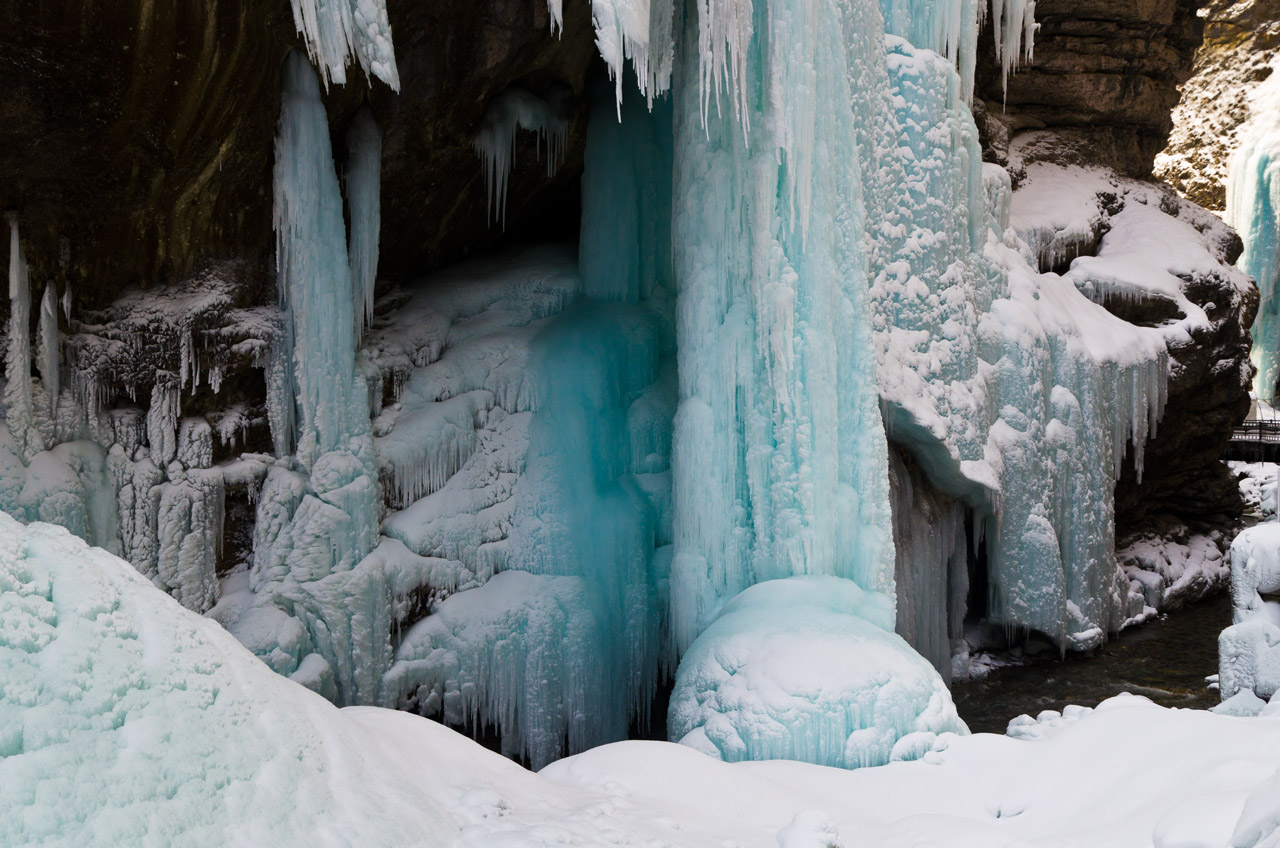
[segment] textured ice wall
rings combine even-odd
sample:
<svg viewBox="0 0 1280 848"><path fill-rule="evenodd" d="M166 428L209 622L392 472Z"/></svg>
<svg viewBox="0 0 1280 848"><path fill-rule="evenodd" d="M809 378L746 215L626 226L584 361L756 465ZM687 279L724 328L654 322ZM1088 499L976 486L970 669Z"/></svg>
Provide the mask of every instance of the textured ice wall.
<svg viewBox="0 0 1280 848"><path fill-rule="evenodd" d="M938 55L891 37L887 52L897 143L872 148L880 173L902 173L902 180L869 185L868 204L883 211L872 254L879 376L891 437L911 450L934 485L991 516L985 532L990 560L989 612L992 622L1044 631L1064 646L1090 647L1143 609L1114 562L1112 489L1130 438L1139 451L1163 408L1167 338L1155 330L1134 327L1108 314L1075 288L1111 284L1168 288L1166 276L1183 302L1174 274L1158 267L1134 284L1134 226L1112 242L1106 262L1077 269L1070 281L1038 273L1032 251L1019 238L1050 243L1063 226L1036 218L1038 206L1019 202L1003 169L981 164L974 123L963 99L963 79ZM1035 171L1022 194L1044 198L1044 209L1087 219L1105 188L1087 174L1062 175L1062 192L1056 191L1058 172ZM1175 251L1167 267L1175 269L1192 250L1191 267L1217 263L1193 229L1188 250ZM947 630L948 604L939 596L924 632L941 633ZM947 562L900 563L900 570L922 569L912 581L923 586ZM1184 241L1180 224L1165 216L1144 224ZM1072 206L1072 179L1096 183L1083 191L1084 210ZM1204 313L1187 303L1187 321ZM1135 195L1133 206L1156 201Z"/></svg>

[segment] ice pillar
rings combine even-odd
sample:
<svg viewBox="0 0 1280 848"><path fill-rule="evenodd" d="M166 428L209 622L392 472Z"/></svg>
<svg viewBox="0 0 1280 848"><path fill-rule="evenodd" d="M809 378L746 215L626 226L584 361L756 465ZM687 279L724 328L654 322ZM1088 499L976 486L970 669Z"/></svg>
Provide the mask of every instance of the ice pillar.
<svg viewBox="0 0 1280 848"><path fill-rule="evenodd" d="M684 650L734 595L756 582L795 575L822 574L850 578L866 589L892 596L894 559L889 518L886 443L879 411L872 350L857 125L874 117L856 111L842 17L858 6L775 1L754 4L754 31L724 33L703 3L690 19L685 45L709 43L709 49L686 51L675 95L674 263L678 282L677 325L680 395L674 438L675 555L672 567L672 624L677 648ZM735 115L704 106L723 81L741 111Z"/></svg>

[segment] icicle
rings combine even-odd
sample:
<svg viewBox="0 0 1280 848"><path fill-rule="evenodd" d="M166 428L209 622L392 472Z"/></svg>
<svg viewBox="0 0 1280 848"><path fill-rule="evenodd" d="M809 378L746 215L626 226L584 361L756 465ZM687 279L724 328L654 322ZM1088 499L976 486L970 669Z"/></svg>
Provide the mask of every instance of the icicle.
<svg viewBox="0 0 1280 848"><path fill-rule="evenodd" d="M9 293L11 309L5 367L7 380L4 397L8 427L18 449L20 459L25 463L46 447L36 425L31 370L31 350L30 325L31 302L28 266L20 245L18 216L11 212L8 217L10 225Z"/></svg>
<svg viewBox="0 0 1280 848"><path fill-rule="evenodd" d="M381 132L367 105L356 112L347 134L348 159L345 173L350 226L349 249L354 302L355 334L357 340L372 318L378 261L380 226L380 174L382 141Z"/></svg>
<svg viewBox="0 0 1280 848"><path fill-rule="evenodd" d="M56 293L53 284L49 282L42 299L40 311L37 362L46 398L48 418L56 420L58 398L60 393L60 359Z"/></svg>

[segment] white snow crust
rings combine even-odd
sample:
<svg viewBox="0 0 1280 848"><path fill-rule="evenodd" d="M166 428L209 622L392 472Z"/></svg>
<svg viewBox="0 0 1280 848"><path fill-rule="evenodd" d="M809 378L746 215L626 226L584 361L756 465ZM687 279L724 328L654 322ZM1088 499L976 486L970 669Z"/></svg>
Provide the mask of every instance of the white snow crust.
<svg viewBox="0 0 1280 848"><path fill-rule="evenodd" d="M1013 723L1019 736L938 736L918 760L850 772L793 762L724 764L678 744L636 741L603 746L533 774L438 724L409 714L373 708L339 708L269 670L215 623L186 611L122 561L48 524L28 526L0 517L0 843L66 845L397 845L442 846L661 845L684 848L733 844L748 848L821 844L983 847L999 845L1175 848L1190 845L1272 848L1280 835L1280 720L1163 709L1133 695ZM821 834L827 842L796 841Z"/></svg>

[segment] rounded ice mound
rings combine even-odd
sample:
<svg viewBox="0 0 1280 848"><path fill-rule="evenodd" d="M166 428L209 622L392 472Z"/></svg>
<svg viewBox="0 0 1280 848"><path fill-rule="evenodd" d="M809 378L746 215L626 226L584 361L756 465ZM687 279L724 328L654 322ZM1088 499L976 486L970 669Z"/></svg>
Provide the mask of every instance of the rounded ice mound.
<svg viewBox="0 0 1280 848"><path fill-rule="evenodd" d="M884 596L866 592L850 580L835 577L807 576L768 581L749 588L734 598L687 652L679 666L669 712L669 737L725 761L790 759L843 768L874 766L930 750L934 733L968 733L938 672L893 631L893 608Z"/></svg>

